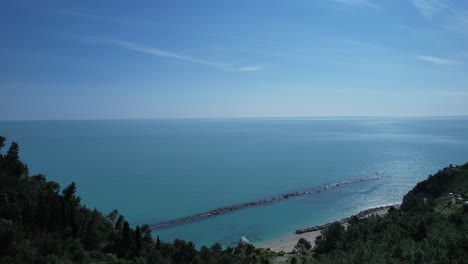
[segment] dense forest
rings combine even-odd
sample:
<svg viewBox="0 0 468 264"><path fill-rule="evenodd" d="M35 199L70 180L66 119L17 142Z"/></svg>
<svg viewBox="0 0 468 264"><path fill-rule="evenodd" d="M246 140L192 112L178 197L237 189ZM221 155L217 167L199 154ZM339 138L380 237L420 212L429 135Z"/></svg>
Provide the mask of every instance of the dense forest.
<svg viewBox="0 0 468 264"><path fill-rule="evenodd" d="M266 263L275 254L265 250L256 249L251 245L244 245L234 248L222 248L220 244L215 244L210 247L202 246L198 251L193 243L178 239L170 243L164 243L157 238L153 239L149 227L145 225L132 228L122 215L115 210L106 215L95 209L90 209L81 203L79 198L76 194L76 186L73 182L62 190L57 182L47 181L44 175L28 176L28 168L19 158L19 145L13 142L6 153L1 152L5 144L5 138L0 136L0 263Z"/></svg>
<svg viewBox="0 0 468 264"><path fill-rule="evenodd" d="M295 254L278 254L248 245L240 245L234 249L230 247L223 249L220 244L215 244L210 247L202 246L198 251L193 243L178 239L170 243L161 242L158 237L154 240L148 225L132 227L116 209L106 215L95 209L91 209L82 204L76 193L76 186L74 182L61 190L58 183L46 180L44 175L29 175L27 166L19 159L19 145L13 142L4 155L2 151L5 144L5 138L0 136L0 263L468 263L468 163L461 166L450 166L416 185L404 198L399 209L392 209L385 217L373 216L364 219L352 218L346 227L338 223L328 226L315 241L316 246L312 248L308 241L299 240Z"/></svg>

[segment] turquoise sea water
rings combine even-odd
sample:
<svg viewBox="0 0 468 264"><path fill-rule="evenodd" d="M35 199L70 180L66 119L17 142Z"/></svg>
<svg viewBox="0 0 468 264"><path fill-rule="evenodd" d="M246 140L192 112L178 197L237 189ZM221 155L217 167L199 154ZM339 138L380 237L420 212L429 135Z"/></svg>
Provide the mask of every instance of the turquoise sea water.
<svg viewBox="0 0 468 264"><path fill-rule="evenodd" d="M305 196L270 205L243 210L202 221L155 232L162 240L169 241L178 238L194 241L198 246L217 242L231 246L243 235L255 243L265 242L292 232L296 229L322 223L356 213L366 208L400 202L403 196L414 184L448 164L460 164L468 161L468 117L446 118L280 118L258 119L193 119L78 121L26 121L0 122L0 134L20 144L22 159L28 163L31 173L44 173L49 179L57 181L64 187L72 181L78 183L78 194L86 205L107 212L116 208L133 224L153 223L189 215L216 208L315 187L319 185L349 179L380 175L378 179L347 186L315 195Z"/></svg>

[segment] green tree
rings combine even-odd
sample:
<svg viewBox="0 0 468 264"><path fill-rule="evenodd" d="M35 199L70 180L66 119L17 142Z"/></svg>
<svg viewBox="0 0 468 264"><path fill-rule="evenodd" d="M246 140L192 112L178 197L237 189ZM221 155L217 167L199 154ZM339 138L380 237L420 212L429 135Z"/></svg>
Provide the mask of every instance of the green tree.
<svg viewBox="0 0 468 264"><path fill-rule="evenodd" d="M63 189L62 193L65 200L71 200L76 191L76 186L75 182L70 183L65 189Z"/></svg>
<svg viewBox="0 0 468 264"><path fill-rule="evenodd" d="M131 243L131 239L129 223L126 221L125 220L123 224L122 235L122 249L126 254L130 248Z"/></svg>
<svg viewBox="0 0 468 264"><path fill-rule="evenodd" d="M161 243L159 235L157 235L156 246L159 247Z"/></svg>
<svg viewBox="0 0 468 264"><path fill-rule="evenodd" d="M145 224L146 225L142 225L141 231L142 235L142 241L145 243L152 243L153 241L151 233L151 229L150 229L149 225Z"/></svg>
<svg viewBox="0 0 468 264"><path fill-rule="evenodd" d="M210 249L211 249L212 256L213 255L217 255L221 253L222 251L222 246L218 243L216 243L212 245Z"/></svg>
<svg viewBox="0 0 468 264"><path fill-rule="evenodd" d="M2 136L0 136L0 153L1 155L1 150L5 145L6 138Z"/></svg>
<svg viewBox="0 0 468 264"><path fill-rule="evenodd" d="M135 230L136 249L135 255L138 256L140 255L140 253L142 246L142 238L139 225L137 226Z"/></svg>
<svg viewBox="0 0 468 264"><path fill-rule="evenodd" d="M11 160L18 160L19 158L19 146L16 142L12 142L10 147L8 151L7 152L7 158Z"/></svg>
<svg viewBox="0 0 468 264"><path fill-rule="evenodd" d="M200 249L199 253L200 259L202 263L209 263L212 255L210 249L207 248L209 247L203 246Z"/></svg>
<svg viewBox="0 0 468 264"><path fill-rule="evenodd" d="M85 249L90 250L94 249L96 247L97 243L97 221L98 213L96 209L97 208L95 208L92 213L91 219L89 220L86 231L84 241L84 245Z"/></svg>
<svg viewBox="0 0 468 264"><path fill-rule="evenodd" d="M120 214L118 211L118 210L115 209L109 213L106 217L106 219L108 219L115 228L115 225L116 221Z"/></svg>
<svg viewBox="0 0 468 264"><path fill-rule="evenodd" d="M303 238L300 238L298 241L296 246L307 249L305 250L310 250L312 247L310 242Z"/></svg>
<svg viewBox="0 0 468 264"><path fill-rule="evenodd" d="M119 231L122 230L124 222L124 217L121 215L120 215L117 220L115 224L114 229Z"/></svg>
<svg viewBox="0 0 468 264"><path fill-rule="evenodd" d="M335 249L338 241L343 237L344 229L344 228L340 223L336 222L331 224L326 228L326 229L322 231L322 236L317 237L316 242L316 247L315 251L318 253L324 253L329 252Z"/></svg>

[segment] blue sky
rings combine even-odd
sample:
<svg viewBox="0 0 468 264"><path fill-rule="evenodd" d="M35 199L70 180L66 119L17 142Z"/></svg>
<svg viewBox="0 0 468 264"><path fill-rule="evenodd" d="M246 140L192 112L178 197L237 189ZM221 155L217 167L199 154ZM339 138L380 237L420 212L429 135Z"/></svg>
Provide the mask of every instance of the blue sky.
<svg viewBox="0 0 468 264"><path fill-rule="evenodd" d="M468 115L468 1L434 0L393 1L361 0L299 0L177 1L0 1L0 120L47 119L99 119L132 118L212 117L316 116L407 116Z"/></svg>

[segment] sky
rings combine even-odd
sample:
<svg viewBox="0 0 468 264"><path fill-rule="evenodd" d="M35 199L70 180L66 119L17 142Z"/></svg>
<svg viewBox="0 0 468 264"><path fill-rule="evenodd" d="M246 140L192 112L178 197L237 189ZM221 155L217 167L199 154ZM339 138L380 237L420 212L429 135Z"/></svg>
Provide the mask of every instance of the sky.
<svg viewBox="0 0 468 264"><path fill-rule="evenodd" d="M45 1L0 0L0 120L128 119L141 118L268 117L361 116L421 116L468 115L468 1L442 0L229 0L113 1L109 0Z"/></svg>

